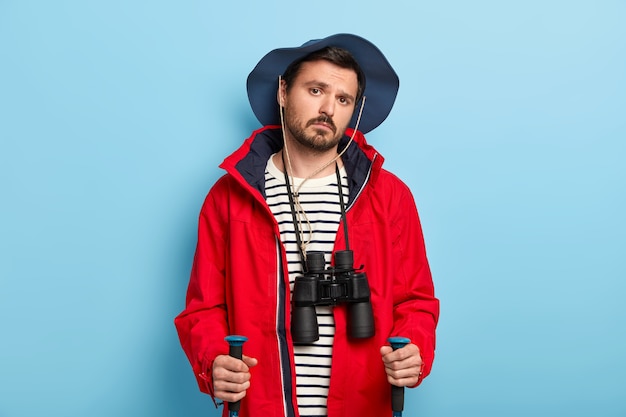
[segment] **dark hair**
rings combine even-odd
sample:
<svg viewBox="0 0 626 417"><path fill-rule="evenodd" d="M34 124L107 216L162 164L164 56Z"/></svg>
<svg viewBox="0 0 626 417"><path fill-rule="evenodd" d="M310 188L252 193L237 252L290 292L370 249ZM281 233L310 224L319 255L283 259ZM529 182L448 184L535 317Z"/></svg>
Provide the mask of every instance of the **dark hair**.
<svg viewBox="0 0 626 417"><path fill-rule="evenodd" d="M362 97L365 87L365 77L358 63L351 53L345 49L339 47L329 46L313 52L303 57L292 62L287 68L282 76L288 90L299 73L302 63L324 60L336 65L342 68L351 69L356 73L358 85L356 100L357 103Z"/></svg>

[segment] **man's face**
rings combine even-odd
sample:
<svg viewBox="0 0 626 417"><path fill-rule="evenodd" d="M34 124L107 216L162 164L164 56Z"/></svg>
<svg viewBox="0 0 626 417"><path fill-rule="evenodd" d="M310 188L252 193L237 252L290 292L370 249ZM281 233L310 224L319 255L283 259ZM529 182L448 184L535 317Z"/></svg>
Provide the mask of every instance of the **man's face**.
<svg viewBox="0 0 626 417"><path fill-rule="evenodd" d="M356 73L352 70L343 68L324 60L303 63L288 92L283 82L279 92L285 111L285 122L287 134L302 146L314 151L323 152L335 148L348 126L354 111L358 85Z"/></svg>

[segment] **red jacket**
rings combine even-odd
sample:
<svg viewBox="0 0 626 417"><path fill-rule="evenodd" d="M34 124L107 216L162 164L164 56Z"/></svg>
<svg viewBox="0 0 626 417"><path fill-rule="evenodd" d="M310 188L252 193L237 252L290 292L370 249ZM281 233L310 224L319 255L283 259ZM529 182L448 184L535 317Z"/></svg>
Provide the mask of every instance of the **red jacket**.
<svg viewBox="0 0 626 417"><path fill-rule="evenodd" d="M235 152L220 165L228 172L211 189L201 209L197 246L184 310L175 320L181 344L189 359L202 391L210 394L212 390L211 371L212 362L217 355L229 353L224 337L230 334L246 335L248 340L243 347L244 354L258 359L258 365L252 369L251 386L241 404L241 415L247 417L298 416L295 383L295 372L290 327L291 310L286 258L280 240L278 225L265 201L264 176L267 159L283 146L279 127L270 126L258 130ZM358 131L354 142L342 158L349 177L349 202L347 210L350 249L354 250L354 265L363 265L370 286L376 333L374 337L362 340L349 339L346 333L346 306L341 305L334 307L336 329L328 401L328 417L353 415L378 417L391 414L390 391L379 350L389 336L406 336L419 347L424 363L419 383L429 374L434 357L436 324L439 312L439 302L435 297L418 214L410 190L396 177L382 168L383 159ZM341 225L336 234L335 250L345 250L344 229ZM346 146L347 135L339 146Z"/></svg>

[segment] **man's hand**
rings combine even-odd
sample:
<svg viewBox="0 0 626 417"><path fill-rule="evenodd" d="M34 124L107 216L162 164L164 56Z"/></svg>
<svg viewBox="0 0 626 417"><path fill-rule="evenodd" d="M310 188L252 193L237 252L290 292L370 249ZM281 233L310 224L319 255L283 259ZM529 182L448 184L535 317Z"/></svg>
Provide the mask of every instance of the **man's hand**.
<svg viewBox="0 0 626 417"><path fill-rule="evenodd" d="M228 355L218 355L214 361L212 371L214 394L215 398L229 402L235 402L245 397L246 391L250 386L250 378L251 380L250 368L254 367L259 362L254 358L248 357L244 355L242 360L237 359Z"/></svg>
<svg viewBox="0 0 626 417"><path fill-rule="evenodd" d="M415 385L418 381L421 374L422 363L423 364L419 349L415 344L408 344L407 345L394 351L391 346L385 346L381 347L380 351L387 375L388 382L393 385L402 387Z"/></svg>

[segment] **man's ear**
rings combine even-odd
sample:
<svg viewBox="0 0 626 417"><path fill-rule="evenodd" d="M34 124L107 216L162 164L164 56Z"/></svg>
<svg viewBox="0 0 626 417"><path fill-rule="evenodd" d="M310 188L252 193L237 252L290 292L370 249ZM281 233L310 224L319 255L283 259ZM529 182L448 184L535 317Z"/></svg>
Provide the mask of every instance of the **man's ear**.
<svg viewBox="0 0 626 417"><path fill-rule="evenodd" d="M286 94L286 84L282 77L279 77L279 86L277 92L277 101L280 107L284 107L285 100Z"/></svg>

